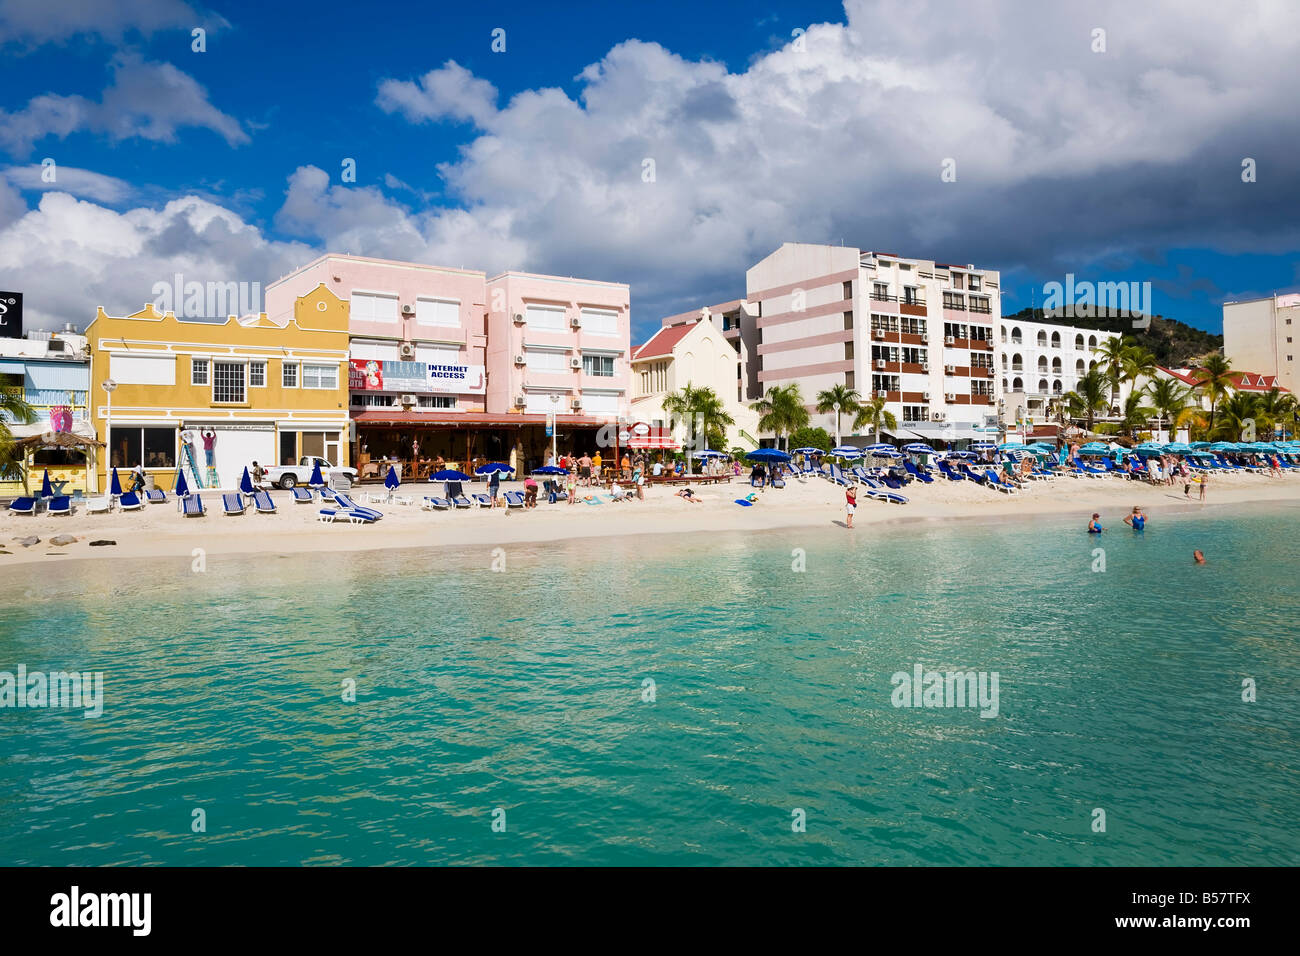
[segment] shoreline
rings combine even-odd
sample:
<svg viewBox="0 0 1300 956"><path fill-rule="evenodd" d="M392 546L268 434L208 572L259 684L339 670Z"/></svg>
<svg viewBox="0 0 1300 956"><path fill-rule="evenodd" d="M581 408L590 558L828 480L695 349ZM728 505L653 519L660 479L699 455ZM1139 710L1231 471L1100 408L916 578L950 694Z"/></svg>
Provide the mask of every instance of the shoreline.
<svg viewBox="0 0 1300 956"><path fill-rule="evenodd" d="M137 558L193 558L195 550L221 556L388 551L418 548L457 549L553 543L606 538L805 529L855 533L877 527L920 526L935 522L988 523L1075 515L1082 526L1094 510L1102 513L1103 526L1118 531L1123 517L1136 503L1152 514L1185 514L1260 504L1300 505L1300 480L1247 474L1215 477L1206 504L1182 497L1179 486L1155 486L1116 479L1062 479L1034 484L1011 496L963 482L904 487L909 504L899 506L860 497L852 532L844 526L843 489L817 478L764 492L753 507L739 507L732 502L753 490L745 483L699 488L700 504L691 504L662 488L648 489L646 501L595 505L540 504L534 511L473 509L454 512L425 512L417 505L375 504L386 517L372 525L323 524L316 520L320 504L295 505L284 492L274 492L279 514L222 515L218 498L207 502L206 518L183 518L172 501L136 512L92 516L81 513L67 517L4 515L0 520L0 553L0 567ZM404 486L400 491L415 497L441 490L432 486ZM78 541L62 547L48 541L60 533L75 535ZM41 543L25 549L16 539L33 534ZM114 540L114 546L89 547L93 540Z"/></svg>

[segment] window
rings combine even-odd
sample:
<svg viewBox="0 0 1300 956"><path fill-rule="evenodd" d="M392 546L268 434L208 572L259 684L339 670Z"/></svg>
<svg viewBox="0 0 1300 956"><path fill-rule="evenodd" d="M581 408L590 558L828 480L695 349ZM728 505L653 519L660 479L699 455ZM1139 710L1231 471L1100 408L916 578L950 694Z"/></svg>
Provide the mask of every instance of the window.
<svg viewBox="0 0 1300 956"><path fill-rule="evenodd" d="M431 326L452 327L460 326L460 300L454 300L427 298L416 298L416 324Z"/></svg>
<svg viewBox="0 0 1300 956"><path fill-rule="evenodd" d="M853 312L844 312L843 314L844 330L853 330Z"/></svg>
<svg viewBox="0 0 1300 956"><path fill-rule="evenodd" d="M918 335L925 334L927 330L926 320L922 318L907 316L899 316L899 327L901 332L911 334Z"/></svg>
<svg viewBox="0 0 1300 956"><path fill-rule="evenodd" d="M1089 336L1088 341L1088 349L1095 349L1097 346L1097 340L1096 336Z"/></svg>
<svg viewBox="0 0 1300 956"><path fill-rule="evenodd" d="M1013 327L1011 333L1011 340L1012 344L1022 344L1022 337L1021 330L1017 327Z"/></svg>
<svg viewBox="0 0 1300 956"><path fill-rule="evenodd" d="M53 467L83 467L86 463L86 457L84 452L75 449L59 448L35 448L32 453L32 462L34 466Z"/></svg>
<svg viewBox="0 0 1300 956"><path fill-rule="evenodd" d="M971 381L971 395L976 396L990 396L992 393L992 382L985 380L975 379Z"/></svg>
<svg viewBox="0 0 1300 956"><path fill-rule="evenodd" d="M527 347L524 351L525 363L528 370L536 372L551 373L558 373L568 371L569 367L567 352L556 350L528 349Z"/></svg>
<svg viewBox="0 0 1300 956"><path fill-rule="evenodd" d="M972 274L968 276L968 287L970 291L980 291L981 287L981 276Z"/></svg>
<svg viewBox="0 0 1300 956"><path fill-rule="evenodd" d="M964 340L968 338L968 328L965 324L953 323L944 323L944 330L945 337L951 336L956 339L960 339Z"/></svg>
<svg viewBox="0 0 1300 956"><path fill-rule="evenodd" d="M879 391L897 392L901 391L900 384L900 379L898 375L892 375L872 374L872 395L867 397L875 397L875 393Z"/></svg>
<svg viewBox="0 0 1300 956"><path fill-rule="evenodd" d="M583 373L587 376L614 377L614 356L588 355L582 355Z"/></svg>
<svg viewBox="0 0 1300 956"><path fill-rule="evenodd" d="M1005 344L1007 341L1007 331L1005 326L1001 326L1001 342Z"/></svg>
<svg viewBox="0 0 1300 956"><path fill-rule="evenodd" d="M1061 338L1059 332L1054 331L1051 335L1051 347L1056 348L1061 348Z"/></svg>
<svg viewBox="0 0 1300 956"><path fill-rule="evenodd" d="M842 284L842 296L844 300L852 300L852 281L844 281Z"/></svg>
<svg viewBox="0 0 1300 956"><path fill-rule="evenodd" d="M903 297L901 301L905 304L915 305L924 304L924 299L921 297L919 288L912 286L905 286Z"/></svg>
<svg viewBox="0 0 1300 956"><path fill-rule="evenodd" d="M899 348L895 346L885 346L873 345L871 351L872 362L879 361L895 362L899 361Z"/></svg>
<svg viewBox="0 0 1300 956"><path fill-rule="evenodd" d="M1018 392L1023 390L1023 380L1018 377L1013 379L1012 385L1012 389Z"/></svg>
<svg viewBox="0 0 1300 956"><path fill-rule="evenodd" d="M1040 347L1047 347L1047 335L1045 331L1041 330L1037 333L1036 344Z"/></svg>
<svg viewBox="0 0 1300 956"><path fill-rule="evenodd" d="M873 290L871 296L872 299L880 301L888 301L892 299L888 292L888 283L877 282L873 284Z"/></svg>
<svg viewBox="0 0 1300 956"><path fill-rule="evenodd" d="M424 408L451 409L456 408L457 400L455 396L432 395L420 395L417 399L419 407Z"/></svg>
<svg viewBox="0 0 1300 956"><path fill-rule="evenodd" d="M851 362L854 358L854 344L851 340L844 343L844 359Z"/></svg>
<svg viewBox="0 0 1300 956"><path fill-rule="evenodd" d="M140 428L115 426L112 431L112 444L110 458L110 467L129 468L142 465L147 469L174 468L177 436L177 430L172 427L148 427Z"/></svg>
<svg viewBox="0 0 1300 956"><path fill-rule="evenodd" d="M350 304L350 318L360 321L384 323L396 323L398 319L398 297L393 295L354 292Z"/></svg>
<svg viewBox="0 0 1300 956"><path fill-rule="evenodd" d="M1079 350L1083 350L1084 346L1084 339L1081 334L1077 334L1075 337L1074 349Z"/></svg>
<svg viewBox="0 0 1300 956"><path fill-rule="evenodd" d="M298 387L298 364L286 361L282 366L282 386L286 388L294 388Z"/></svg>
<svg viewBox="0 0 1300 956"><path fill-rule="evenodd" d="M1019 353L1015 353L1012 358L1012 369L1015 371L1019 371L1023 370L1023 362L1022 357Z"/></svg>
<svg viewBox="0 0 1300 956"><path fill-rule="evenodd" d="M526 327L533 330L555 332L566 331L565 308L558 306L527 305L525 312L525 321Z"/></svg>
<svg viewBox="0 0 1300 956"><path fill-rule="evenodd" d="M581 329L585 334L614 337L618 335L618 315L617 311L585 308L580 312Z"/></svg>
<svg viewBox="0 0 1300 956"><path fill-rule="evenodd" d="M992 354L985 352L970 352L970 368L990 369L993 367Z"/></svg>
<svg viewBox="0 0 1300 956"><path fill-rule="evenodd" d="M581 398L582 404L581 411L586 414L617 415L619 411L619 398L618 394L592 393L586 390Z"/></svg>
<svg viewBox="0 0 1300 956"><path fill-rule="evenodd" d="M249 383L250 387L265 387L266 383L266 361L251 361L249 367Z"/></svg>
<svg viewBox="0 0 1300 956"><path fill-rule="evenodd" d="M903 347L901 350L901 358L902 362L910 364L921 364L927 361L927 349L912 347Z"/></svg>
<svg viewBox="0 0 1300 956"><path fill-rule="evenodd" d="M899 332L899 316L894 315L876 314L872 314L871 319L871 327L873 332L878 331Z"/></svg>
<svg viewBox="0 0 1300 956"><path fill-rule="evenodd" d="M1046 372L1048 367L1046 356L1039 356L1037 363L1038 370L1041 372Z"/></svg>
<svg viewBox="0 0 1300 956"><path fill-rule="evenodd" d="M961 293L943 292L943 307L946 309L965 310L965 298Z"/></svg>
<svg viewBox="0 0 1300 956"><path fill-rule="evenodd" d="M207 386L209 383L209 363L207 358L200 359L196 358L191 360L191 384L195 386Z"/></svg>
<svg viewBox="0 0 1300 956"><path fill-rule="evenodd" d="M354 407L390 407L394 405L395 399L393 395L375 394L371 394L356 392L352 392L350 404Z"/></svg>
<svg viewBox="0 0 1300 956"><path fill-rule="evenodd" d="M969 331L969 338L974 341L979 341L992 342L992 327L970 326Z"/></svg>
<svg viewBox="0 0 1300 956"><path fill-rule="evenodd" d="M338 388L338 377L339 371L337 365L317 365L304 363L302 367L302 387L309 389L333 390Z"/></svg>
<svg viewBox="0 0 1300 956"><path fill-rule="evenodd" d="M991 314L991 300L986 297L972 296L969 297L968 304L969 311L982 314Z"/></svg>
<svg viewBox="0 0 1300 956"><path fill-rule="evenodd" d="M247 365L241 363L213 361L213 403L241 404L246 402L246 373Z"/></svg>
<svg viewBox="0 0 1300 956"><path fill-rule="evenodd" d="M922 405L903 405L903 422L921 422L927 420L927 407Z"/></svg>

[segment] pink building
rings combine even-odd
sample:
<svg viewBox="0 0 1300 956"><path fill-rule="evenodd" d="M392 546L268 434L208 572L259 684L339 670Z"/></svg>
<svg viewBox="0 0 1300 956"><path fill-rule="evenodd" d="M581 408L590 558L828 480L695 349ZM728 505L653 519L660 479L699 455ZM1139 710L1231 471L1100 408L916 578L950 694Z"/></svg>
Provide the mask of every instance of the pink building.
<svg viewBox="0 0 1300 956"><path fill-rule="evenodd" d="M350 398L355 461L364 474L385 469L384 461L402 463L404 475L426 473L437 455L464 468L476 462L516 460L522 468L541 464L551 441L545 434L548 411L557 413L557 445L594 451L598 428L627 414L630 377L629 287L623 284L507 272L488 281L483 272L328 253L266 287L267 316L292 315L295 300L322 285L348 303L350 339Z"/></svg>

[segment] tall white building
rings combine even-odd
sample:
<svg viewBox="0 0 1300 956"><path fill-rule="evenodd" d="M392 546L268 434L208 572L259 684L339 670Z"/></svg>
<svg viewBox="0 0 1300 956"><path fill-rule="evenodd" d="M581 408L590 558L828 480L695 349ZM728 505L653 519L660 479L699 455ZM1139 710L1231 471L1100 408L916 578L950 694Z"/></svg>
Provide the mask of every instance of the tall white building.
<svg viewBox="0 0 1300 956"><path fill-rule="evenodd" d="M1077 381L1099 362L1096 352L1106 341L1121 337L1116 333L1037 322L1003 319L998 326L997 360L1003 404L1003 421L1014 422L1026 417L1031 421L1049 420L1051 405L1075 389ZM1126 389L1119 395L1122 402Z"/></svg>
<svg viewBox="0 0 1300 956"><path fill-rule="evenodd" d="M1294 393L1300 385L1300 375L1297 371L1296 356L1300 353L1295 338L1300 335L1300 292L1254 300L1225 303L1223 307L1224 355L1235 368L1247 369L1276 379L1278 385Z"/></svg>

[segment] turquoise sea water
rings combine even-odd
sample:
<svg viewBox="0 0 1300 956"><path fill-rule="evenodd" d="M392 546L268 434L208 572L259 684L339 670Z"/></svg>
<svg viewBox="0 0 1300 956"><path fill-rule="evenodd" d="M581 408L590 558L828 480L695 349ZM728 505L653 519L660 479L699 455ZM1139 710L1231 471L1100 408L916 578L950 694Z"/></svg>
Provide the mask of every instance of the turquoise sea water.
<svg viewBox="0 0 1300 956"><path fill-rule="evenodd" d="M212 558L200 574L185 559L10 568L0 579L0 670L102 670L105 713L0 709L0 864L836 864L1239 865L1300 863L1300 510L1271 508L1235 514L1156 516L1145 533L1108 532L1100 542L1082 533L1083 520L909 526L673 537L506 548L504 572L492 571L492 551ZM890 675L919 663L928 669L998 671L1000 713L892 707ZM1242 679L1257 681L1258 702L1242 702ZM341 681L357 681L357 702L343 702ZM190 831L195 808L206 813L206 833ZM1106 833L1092 832L1095 808L1106 811ZM795 808L806 813L806 833L791 831ZM494 808L505 810L505 833L492 831ZM1094 572L1096 546L1105 547L1106 571ZM1193 566L1192 548L1205 549L1209 565Z"/></svg>

